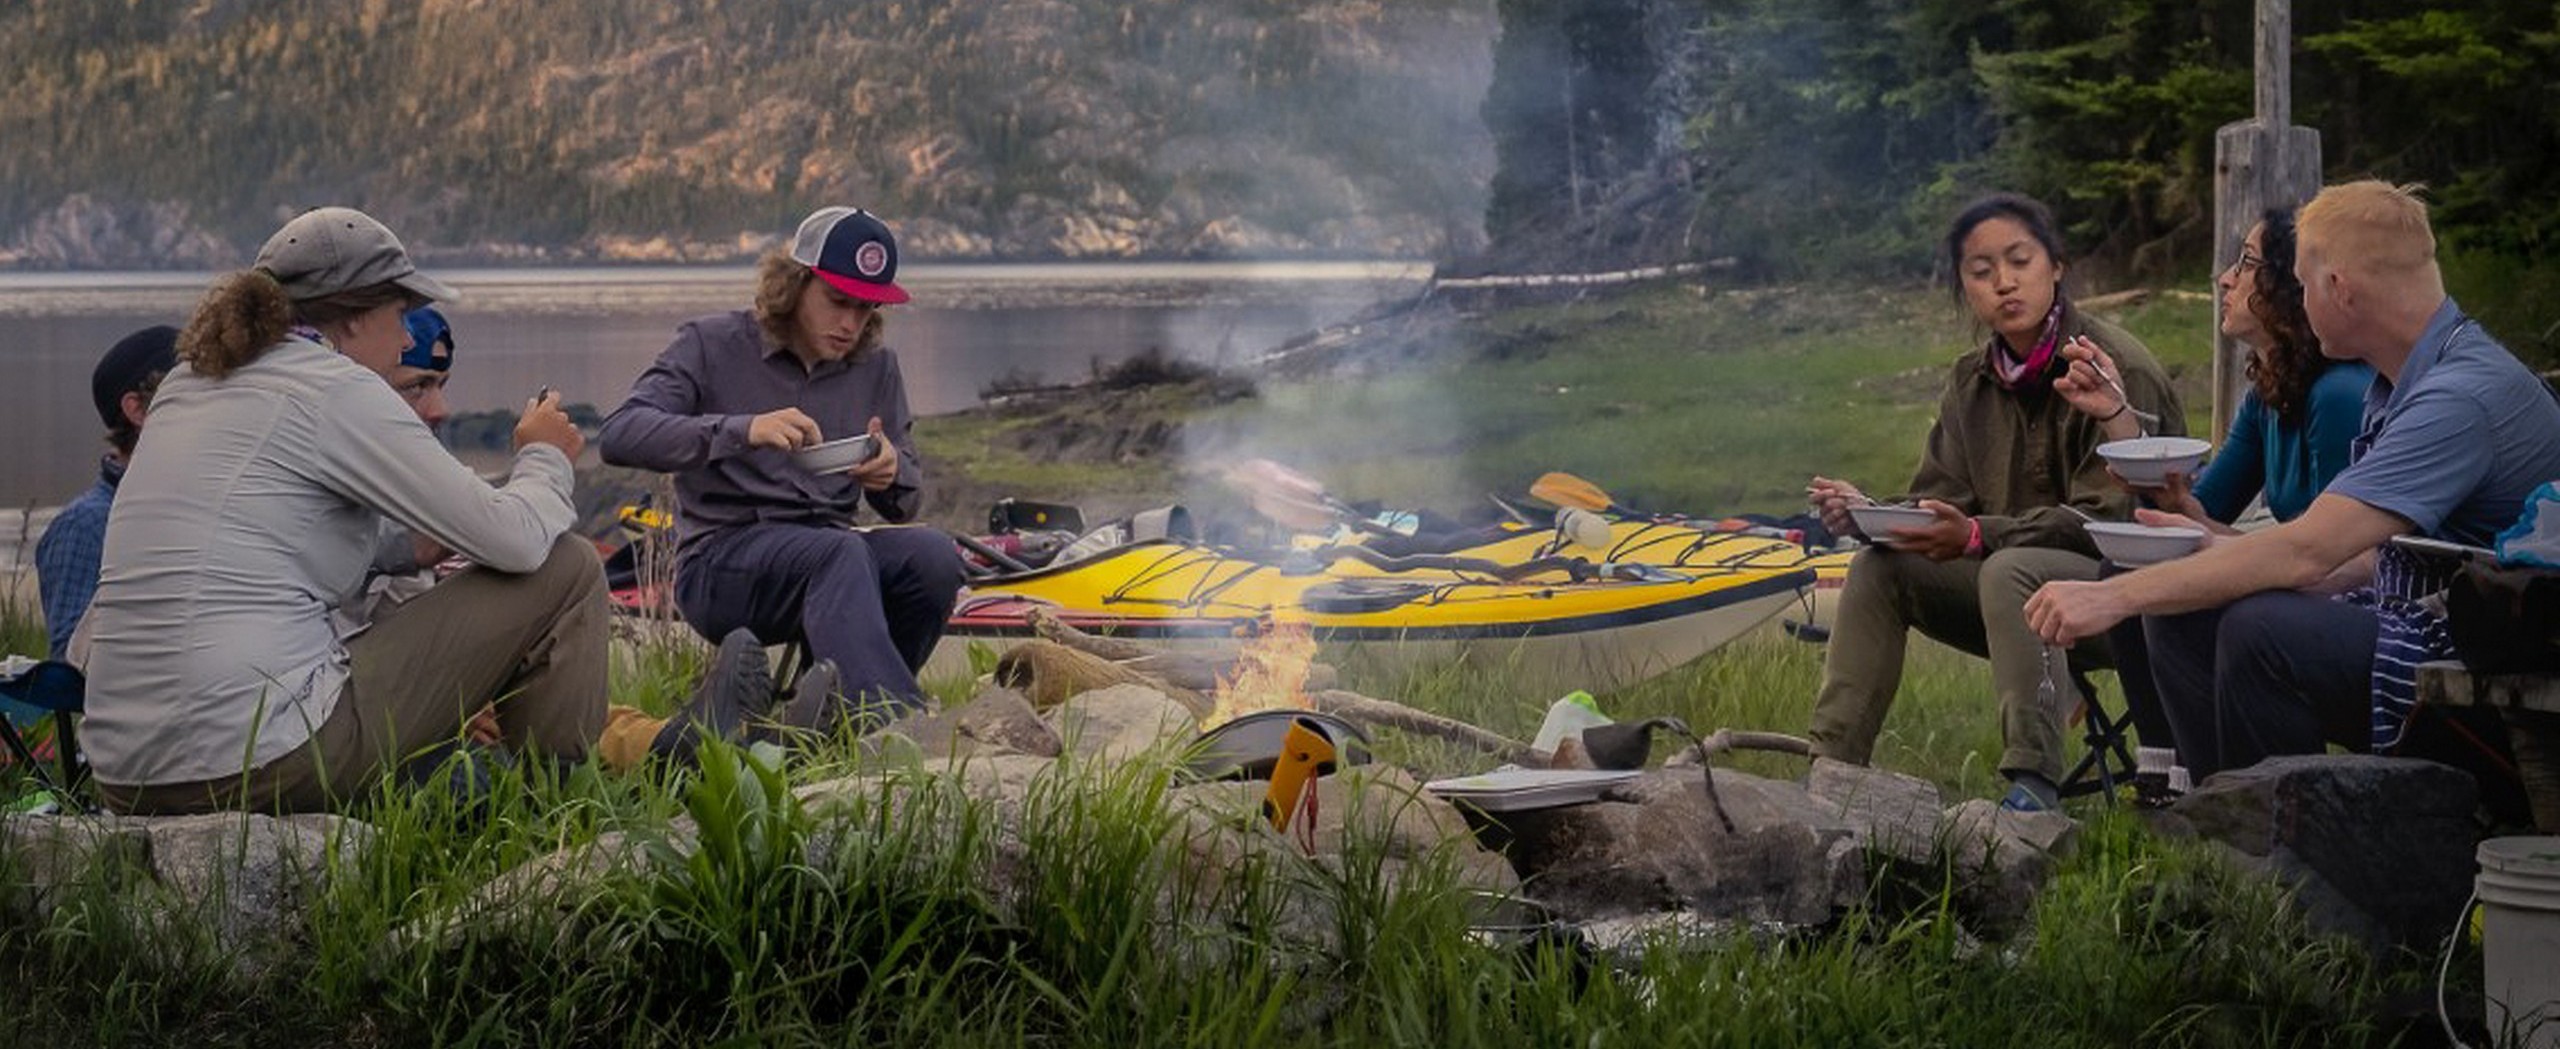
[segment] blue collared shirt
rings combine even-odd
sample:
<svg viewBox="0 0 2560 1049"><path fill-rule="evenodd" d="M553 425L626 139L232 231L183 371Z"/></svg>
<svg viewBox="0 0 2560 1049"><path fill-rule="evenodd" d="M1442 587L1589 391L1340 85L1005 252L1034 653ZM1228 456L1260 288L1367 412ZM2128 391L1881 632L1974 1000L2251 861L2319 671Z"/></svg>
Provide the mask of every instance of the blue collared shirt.
<svg viewBox="0 0 2560 1049"><path fill-rule="evenodd" d="M2334 479L2328 490L2401 517L2427 536L2483 547L2520 516L2524 500L2537 485L2560 477L2560 405L2546 385L2447 297L2429 321L2395 382L2377 375L2366 394L2363 427L2351 450L2350 465Z"/></svg>
<svg viewBox="0 0 2560 1049"><path fill-rule="evenodd" d="M113 455L102 456L98 482L56 513L36 547L35 561L49 641L49 658L62 659L76 627L92 601L98 585L103 540L110 509L125 470L123 460Z"/></svg>
<svg viewBox="0 0 2560 1049"><path fill-rule="evenodd" d="M885 347L810 367L768 339L748 311L732 311L686 322L673 342L635 383L628 399L605 420L597 440L605 462L671 473L679 499L679 548L719 530L765 520L847 526L864 501L891 523L910 520L920 506L922 471L912 437L912 420L896 356ZM887 489L865 493L849 473L813 474L797 465L786 451L748 446L748 429L755 415L794 406L812 418L828 440L863 433L875 415L900 456L898 476Z"/></svg>

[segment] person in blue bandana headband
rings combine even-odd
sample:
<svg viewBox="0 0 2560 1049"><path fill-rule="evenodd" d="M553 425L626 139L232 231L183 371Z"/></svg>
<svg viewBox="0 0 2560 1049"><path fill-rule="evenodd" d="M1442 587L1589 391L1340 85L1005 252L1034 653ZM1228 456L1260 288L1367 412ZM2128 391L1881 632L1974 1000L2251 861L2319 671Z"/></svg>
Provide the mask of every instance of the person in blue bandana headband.
<svg viewBox="0 0 2560 1049"><path fill-rule="evenodd" d="M403 317L412 341L411 346L383 377L431 430L438 430L451 413L444 396L444 387L449 380L453 354L456 344L450 324L440 311L430 305L411 310Z"/></svg>

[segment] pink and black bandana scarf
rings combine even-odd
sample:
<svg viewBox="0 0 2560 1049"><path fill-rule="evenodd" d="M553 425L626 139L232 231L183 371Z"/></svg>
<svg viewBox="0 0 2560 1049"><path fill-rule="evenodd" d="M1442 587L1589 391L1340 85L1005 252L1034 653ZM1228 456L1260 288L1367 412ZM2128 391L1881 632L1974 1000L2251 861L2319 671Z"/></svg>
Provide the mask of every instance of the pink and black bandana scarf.
<svg viewBox="0 0 2560 1049"><path fill-rule="evenodd" d="M2004 390L2014 391L2039 378L2051 363L2056 353L2059 341L2059 329L2063 314L2063 304L2058 298L2046 317L2041 336L2032 351L2022 360L2017 358L2004 339L1995 334L1986 357L1993 376Z"/></svg>

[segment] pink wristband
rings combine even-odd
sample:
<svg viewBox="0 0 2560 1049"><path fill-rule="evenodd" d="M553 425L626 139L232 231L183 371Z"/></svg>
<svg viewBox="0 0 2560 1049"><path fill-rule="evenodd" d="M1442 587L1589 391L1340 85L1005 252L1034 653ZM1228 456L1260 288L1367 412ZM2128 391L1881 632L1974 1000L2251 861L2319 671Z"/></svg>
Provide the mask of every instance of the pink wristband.
<svg viewBox="0 0 2560 1049"><path fill-rule="evenodd" d="M1978 518L1969 518L1969 534L1964 554L1969 557L1979 557L1984 551L1982 532Z"/></svg>

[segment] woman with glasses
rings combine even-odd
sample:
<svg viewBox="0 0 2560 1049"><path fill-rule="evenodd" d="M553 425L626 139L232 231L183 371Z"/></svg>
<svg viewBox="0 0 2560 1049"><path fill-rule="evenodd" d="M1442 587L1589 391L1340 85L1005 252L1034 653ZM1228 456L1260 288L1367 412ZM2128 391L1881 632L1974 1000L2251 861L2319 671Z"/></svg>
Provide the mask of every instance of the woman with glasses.
<svg viewBox="0 0 2560 1049"><path fill-rule="evenodd" d="M2172 471L2159 488L2127 487L2160 510L2139 513L2147 523L2192 525L2221 535L2239 534L2233 523L2259 498L2276 521L2290 520L2303 512L2347 462L2375 372L2363 363L2324 357L2303 306L2304 289L2294 269L2295 231L2293 208L2270 209L2246 237L2239 258L2219 275L2222 333L2249 347L2246 371L2250 384L2214 459L2194 479ZM2109 634L2141 745L2137 754L2137 801L2162 805L2184 790L2184 763L2174 761L2170 729L2161 709L2139 619L2130 619ZM2080 343L2062 351L2073 363L2057 388L2081 411L2100 421L2110 440L2138 436L2137 422L2106 380L2116 367L2102 348Z"/></svg>

